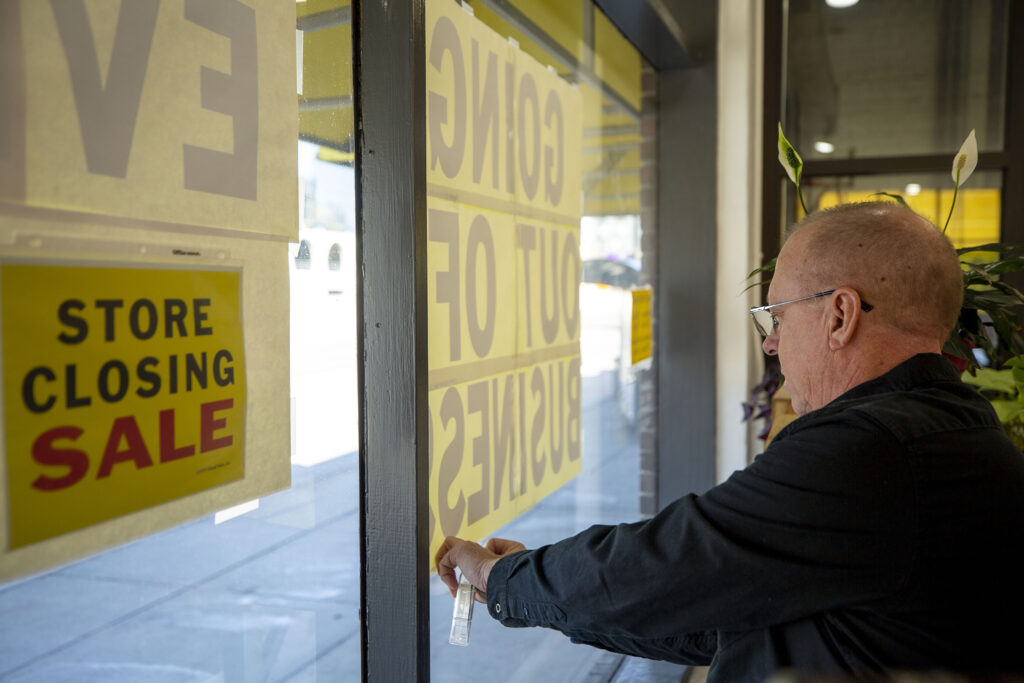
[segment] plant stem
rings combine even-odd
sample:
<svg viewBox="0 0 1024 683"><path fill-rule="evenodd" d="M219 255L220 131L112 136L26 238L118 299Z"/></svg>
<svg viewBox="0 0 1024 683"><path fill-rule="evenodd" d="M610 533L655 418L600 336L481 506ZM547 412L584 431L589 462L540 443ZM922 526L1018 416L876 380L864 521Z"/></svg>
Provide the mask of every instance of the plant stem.
<svg viewBox="0 0 1024 683"><path fill-rule="evenodd" d="M809 213L806 206L802 192L802 190L799 183L797 183L796 187L800 204L805 216Z"/></svg>
<svg viewBox="0 0 1024 683"><path fill-rule="evenodd" d="M943 234L945 234L949 223L952 216L953 211L955 207L959 186L960 169L957 170L956 184L954 190L954 194L951 205L950 210L944 225L943 230Z"/></svg>

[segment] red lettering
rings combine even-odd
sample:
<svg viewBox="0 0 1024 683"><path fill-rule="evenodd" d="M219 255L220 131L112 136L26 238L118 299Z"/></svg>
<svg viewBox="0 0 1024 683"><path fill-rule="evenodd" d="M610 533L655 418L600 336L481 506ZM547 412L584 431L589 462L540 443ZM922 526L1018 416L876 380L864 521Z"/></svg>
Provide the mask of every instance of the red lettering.
<svg viewBox="0 0 1024 683"><path fill-rule="evenodd" d="M195 445L187 445L180 447L175 447L175 413L173 409L168 409L160 411L160 462L164 463L193 455L195 452Z"/></svg>
<svg viewBox="0 0 1024 683"><path fill-rule="evenodd" d="M214 439L214 432L226 426L226 418L215 419L215 412L233 408L233 399L224 399L224 400L205 403L200 406L200 452L204 453L232 445L234 436L229 435Z"/></svg>
<svg viewBox="0 0 1024 683"><path fill-rule="evenodd" d="M83 451L75 449L58 449L53 447L54 441L61 439L76 440L83 434L82 428L71 426L61 426L42 433L34 442L32 448L32 457L37 463L47 466L62 466L68 468L68 472L60 477L50 477L42 474L31 483L34 488L45 491L53 491L69 487L81 480L88 472L89 462L87 454Z"/></svg>
<svg viewBox="0 0 1024 683"><path fill-rule="evenodd" d="M137 469L152 466L153 463L134 416L116 418L111 430L97 475L97 479L108 477L114 465L121 462L133 461ZM117 451L123 437L128 444L125 450Z"/></svg>

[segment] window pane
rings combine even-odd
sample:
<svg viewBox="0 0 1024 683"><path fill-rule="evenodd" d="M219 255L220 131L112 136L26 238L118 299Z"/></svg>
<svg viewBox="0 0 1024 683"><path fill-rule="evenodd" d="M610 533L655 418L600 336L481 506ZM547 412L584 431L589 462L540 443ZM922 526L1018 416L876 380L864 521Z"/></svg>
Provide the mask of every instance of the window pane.
<svg viewBox="0 0 1024 683"><path fill-rule="evenodd" d="M840 9L828 7L822 0L790 0L788 17L786 134L806 159L887 156L941 153L957 149L972 128L976 129L980 151L1003 148L1008 0L958 2L861 0L851 7Z"/></svg>
<svg viewBox="0 0 1024 683"><path fill-rule="evenodd" d="M290 349L273 349L269 358L253 359L254 340L246 336L250 378L268 363L290 364L291 449L272 456L291 460L291 488L0 588L0 679L28 681L350 681L360 677L359 616L358 441L355 318L354 179L351 154L351 33L345 0L299 1L296 43L299 106L298 179L300 191L299 244L277 243L276 267L289 268L291 318L272 321L282 328L290 325ZM241 237L215 238L234 258ZM101 28L94 14L97 36L113 36L114 24ZM260 120L260 126L295 126L294 121ZM219 125L231 125L223 113L206 112ZM229 41L209 32L217 41L227 59ZM259 420L259 406L250 405L249 420ZM246 269L243 277L259 278L258 269ZM185 246L190 237L185 233L176 237ZM288 20L288 37L296 29Z"/></svg>
<svg viewBox="0 0 1024 683"><path fill-rule="evenodd" d="M955 210L949 215L954 192L950 173L924 173L916 174L828 177L816 177L805 182L803 188L809 212L842 203L879 200L875 193L882 192L902 195L908 206L942 228L949 221L946 233L956 248L999 241L1000 231L1002 188L1002 174L998 172L975 172L957 194Z"/></svg>
<svg viewBox="0 0 1024 683"><path fill-rule="evenodd" d="M652 227L656 194L642 176L653 178L654 121L643 102L654 90L654 71L645 71L640 55L592 3L552 3L541 0L481 1L472 2L474 19L497 32L503 56L505 37L512 37L523 52L577 86L582 102L581 121L566 121L566 131L582 129L582 150L563 164L580 174L582 208L577 249L580 266L578 290L582 452L580 474L486 536L515 539L532 548L555 542L594 524L636 521L641 517L641 494L654 486L653 473L641 478L639 424L642 411L639 386L649 380L650 361L632 363L633 291L650 284L648 263L655 257L641 248L644 230ZM477 605L467 648L448 644L454 602L435 574L431 582L431 680L461 681L483 677L490 681L560 681L607 680L619 665L621 656L572 643L560 633L546 629L508 629L491 619L482 605ZM472 469L471 486L443 485L438 494L442 513L470 521L469 499L494 480L500 483L495 495L504 498L509 475L499 480L487 442L480 457L472 444L484 433L494 442L494 421L487 433L486 416L471 409L462 436L465 454L461 472ZM442 468L441 481L448 481L443 469L457 438L448 423L432 418L433 468ZM513 453L544 462L548 433L539 448L533 435L533 407L529 407L523 444L517 433ZM487 46L482 38L478 48L462 49L466 74L477 74L486 84ZM448 250L428 252L429 272L447 273ZM472 176L453 191L489 192L490 165L483 163L483 189L477 189ZM467 87L469 131L480 108L471 78ZM428 108L433 74L449 74L446 56L436 69L428 63ZM486 140L486 128L480 138L467 134L465 164L472 162L473 145ZM536 268L529 274L533 288L545 286ZM485 196L464 211L472 217L487 200ZM450 211L431 196L428 206ZM442 120L447 123L457 118L453 107ZM435 540L443 523L432 518ZM499 60L496 73L504 77L505 65ZM498 226L497 214L487 213L492 225ZM434 217L427 225L434 241ZM427 0L448 6L450 0ZM463 340L462 355L471 353ZM437 340L431 337L433 359ZM526 216L521 223L538 222ZM428 47L431 29L428 10Z"/></svg>

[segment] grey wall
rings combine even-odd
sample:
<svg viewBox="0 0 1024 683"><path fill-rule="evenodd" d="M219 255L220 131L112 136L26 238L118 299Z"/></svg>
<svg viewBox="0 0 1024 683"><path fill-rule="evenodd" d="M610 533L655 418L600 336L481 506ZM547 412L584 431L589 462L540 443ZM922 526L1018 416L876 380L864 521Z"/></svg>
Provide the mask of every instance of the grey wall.
<svg viewBox="0 0 1024 683"><path fill-rule="evenodd" d="M715 62L694 68L661 72L659 86L659 237L658 262L660 285L657 307L659 324L658 353L659 378L658 501L659 510L687 492L702 492L715 484L715 310L717 92Z"/></svg>

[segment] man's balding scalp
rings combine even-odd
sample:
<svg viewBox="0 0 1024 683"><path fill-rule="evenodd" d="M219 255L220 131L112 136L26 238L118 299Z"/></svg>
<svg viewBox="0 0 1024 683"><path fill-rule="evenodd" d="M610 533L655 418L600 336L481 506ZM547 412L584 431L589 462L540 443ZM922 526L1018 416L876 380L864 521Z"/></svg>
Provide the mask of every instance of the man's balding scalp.
<svg viewBox="0 0 1024 683"><path fill-rule="evenodd" d="M962 272L957 254L949 241L936 226L911 210L892 202L867 202L841 205L810 214L792 229L805 234L807 263L803 264L813 282L807 283L817 291L849 286L857 290L863 300L875 307L877 316L896 329L912 334L934 336L943 342L956 324L963 298Z"/></svg>

